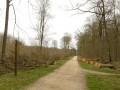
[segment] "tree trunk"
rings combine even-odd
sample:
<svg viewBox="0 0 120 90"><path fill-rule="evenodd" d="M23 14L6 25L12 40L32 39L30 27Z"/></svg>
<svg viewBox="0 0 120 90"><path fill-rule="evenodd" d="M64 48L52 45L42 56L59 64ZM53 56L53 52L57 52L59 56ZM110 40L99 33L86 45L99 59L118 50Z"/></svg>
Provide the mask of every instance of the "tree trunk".
<svg viewBox="0 0 120 90"><path fill-rule="evenodd" d="M116 13L115 8L116 4L115 6L116 1L114 0L113 0L114 8L114 19L115 31L115 38L114 36L115 40L115 47L114 45L115 48L114 53L115 51L114 55L115 53L115 61L117 61L117 57L118 55L117 51L118 47L118 30L117 21L115 13Z"/></svg>
<svg viewBox="0 0 120 90"><path fill-rule="evenodd" d="M92 51L91 56L93 59L95 55L94 54L94 44L93 35L92 38L92 48L91 52Z"/></svg>
<svg viewBox="0 0 120 90"><path fill-rule="evenodd" d="M5 22L5 26L3 38L2 49L2 57L1 62L3 63L5 58L6 48L7 36L8 28L9 14L9 7L10 1L8 0L6 0L6 13Z"/></svg>
<svg viewBox="0 0 120 90"><path fill-rule="evenodd" d="M111 55L110 44L108 38L107 28L106 19L105 9L104 0L101 0L103 7L103 12L102 17L103 15L103 21L105 33L105 37L108 45L108 54L109 60L111 63L112 60Z"/></svg>

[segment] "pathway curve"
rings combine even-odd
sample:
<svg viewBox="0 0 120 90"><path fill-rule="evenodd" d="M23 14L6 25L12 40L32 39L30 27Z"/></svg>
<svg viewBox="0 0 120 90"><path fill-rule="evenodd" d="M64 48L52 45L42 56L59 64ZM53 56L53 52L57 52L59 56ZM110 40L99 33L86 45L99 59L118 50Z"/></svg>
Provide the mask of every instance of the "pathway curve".
<svg viewBox="0 0 120 90"><path fill-rule="evenodd" d="M82 72L87 73L93 74L106 75L120 75L120 74L116 74L110 73L101 72L89 70L81 69Z"/></svg>
<svg viewBox="0 0 120 90"><path fill-rule="evenodd" d="M77 57L75 56L74 58L70 60L65 64L58 69L56 70L52 73L40 79L33 84L29 86L25 89L23 90L88 90L86 84L84 76L84 73L79 65L77 61Z"/></svg>

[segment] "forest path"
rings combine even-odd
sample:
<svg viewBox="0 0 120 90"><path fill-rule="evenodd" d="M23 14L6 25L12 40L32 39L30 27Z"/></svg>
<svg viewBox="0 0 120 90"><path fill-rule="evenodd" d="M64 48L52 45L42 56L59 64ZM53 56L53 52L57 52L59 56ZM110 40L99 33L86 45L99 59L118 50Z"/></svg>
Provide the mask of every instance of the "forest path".
<svg viewBox="0 0 120 90"><path fill-rule="evenodd" d="M77 61L77 57L75 56L74 58L70 60L65 64L58 69L56 70L52 73L40 79L33 84L29 86L25 89L23 90L88 90L86 84L84 76L84 72L83 72L81 67L79 65Z"/></svg>

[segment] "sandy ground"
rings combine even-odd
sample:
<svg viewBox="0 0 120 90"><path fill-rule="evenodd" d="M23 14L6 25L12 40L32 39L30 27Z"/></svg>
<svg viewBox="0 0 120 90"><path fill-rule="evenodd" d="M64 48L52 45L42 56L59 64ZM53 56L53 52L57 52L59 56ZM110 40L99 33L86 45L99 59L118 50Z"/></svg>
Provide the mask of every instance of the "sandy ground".
<svg viewBox="0 0 120 90"><path fill-rule="evenodd" d="M63 66L56 70L52 73L40 79L33 84L25 88L24 90L88 90L86 84L84 76L84 73L79 65L77 61L77 57L75 56L74 58L70 60L65 64Z"/></svg>

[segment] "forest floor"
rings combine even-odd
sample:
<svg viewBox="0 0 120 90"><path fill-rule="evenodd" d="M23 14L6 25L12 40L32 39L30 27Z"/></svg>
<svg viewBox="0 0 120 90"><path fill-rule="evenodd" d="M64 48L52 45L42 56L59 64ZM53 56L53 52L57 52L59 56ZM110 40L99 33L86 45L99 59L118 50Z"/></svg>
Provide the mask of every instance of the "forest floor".
<svg viewBox="0 0 120 90"><path fill-rule="evenodd" d="M24 89L25 90L88 90L86 83L85 77L85 73L83 72L81 67L79 65L77 61L77 57L74 57L74 58L70 60L65 64L63 66L56 70L52 73L38 80L34 83Z"/></svg>

